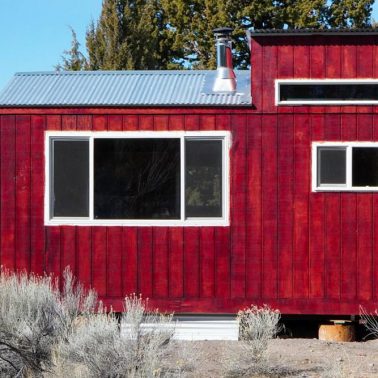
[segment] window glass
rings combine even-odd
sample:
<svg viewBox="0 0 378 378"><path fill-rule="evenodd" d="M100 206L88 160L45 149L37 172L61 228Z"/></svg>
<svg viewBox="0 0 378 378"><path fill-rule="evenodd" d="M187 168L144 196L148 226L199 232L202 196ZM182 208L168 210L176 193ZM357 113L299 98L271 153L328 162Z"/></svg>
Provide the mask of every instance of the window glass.
<svg viewBox="0 0 378 378"><path fill-rule="evenodd" d="M378 186L378 148L370 147L353 147L352 152L352 185L361 187L362 186Z"/></svg>
<svg viewBox="0 0 378 378"><path fill-rule="evenodd" d="M187 139L185 143L185 194L186 204L185 211L186 217L222 217L222 140L203 140Z"/></svg>
<svg viewBox="0 0 378 378"><path fill-rule="evenodd" d="M346 184L346 149L342 147L318 147L318 185L337 184Z"/></svg>
<svg viewBox="0 0 378 378"><path fill-rule="evenodd" d="M340 101L347 101L354 100L361 101L378 100L378 84L309 84L286 84L280 83L280 101L310 101L312 100L317 101L321 100Z"/></svg>
<svg viewBox="0 0 378 378"><path fill-rule="evenodd" d="M52 141L53 168L52 177L52 215L56 217L89 217L89 144L88 140L53 140Z"/></svg>
<svg viewBox="0 0 378 378"><path fill-rule="evenodd" d="M108 139L94 138L94 217L98 219L180 219L180 139Z"/></svg>

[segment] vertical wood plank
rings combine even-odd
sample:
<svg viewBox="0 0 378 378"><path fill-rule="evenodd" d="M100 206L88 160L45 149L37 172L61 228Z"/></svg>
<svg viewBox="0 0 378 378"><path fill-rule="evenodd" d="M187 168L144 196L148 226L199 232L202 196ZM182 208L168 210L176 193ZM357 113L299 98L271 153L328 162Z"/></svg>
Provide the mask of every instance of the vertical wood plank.
<svg viewBox="0 0 378 378"><path fill-rule="evenodd" d="M257 299L261 297L262 285L262 179L262 145L261 116L248 116L247 121L247 167L248 181L247 185L246 224L246 294L247 298Z"/></svg>
<svg viewBox="0 0 378 378"><path fill-rule="evenodd" d="M138 233L136 227L128 227L123 230L123 255L122 274L123 280L122 284L123 290L123 296L130 295L133 293L138 293L138 239L137 241Z"/></svg>
<svg viewBox="0 0 378 378"><path fill-rule="evenodd" d="M16 231L15 216L15 192L16 184L15 180L16 166L16 127L15 116L1 116L0 142L1 160L1 177L0 181L1 191L1 218L0 222L1 232L1 264L6 268L15 269L15 235Z"/></svg>
<svg viewBox="0 0 378 378"><path fill-rule="evenodd" d="M270 115L265 115L262 120L262 199L263 255L263 267L262 288L263 298L276 298L277 294L277 230L277 175L277 120L276 116Z"/></svg>
<svg viewBox="0 0 378 378"><path fill-rule="evenodd" d="M232 255L231 266L231 294L232 298L244 298L246 293L246 205L247 203L246 198L247 170L246 159L247 153L246 142L247 138L246 129L246 122L247 120L245 115L234 114L231 119L233 136L233 141L231 153L231 214L231 251Z"/></svg>
<svg viewBox="0 0 378 378"><path fill-rule="evenodd" d="M107 296L112 297L122 297L122 250L123 252L122 244L123 240L122 233L122 227L109 227L107 231L107 243L108 257L107 264L108 262L107 277Z"/></svg>
<svg viewBox="0 0 378 378"><path fill-rule="evenodd" d="M310 198L309 210L310 228L310 264L309 268L310 276L310 290L309 294L311 298L323 298L325 295L325 197L326 193L311 193ZM324 141L324 115L317 114L312 116L311 124L312 141Z"/></svg>
<svg viewBox="0 0 378 378"><path fill-rule="evenodd" d="M294 50L292 38L288 37L290 38L286 38L282 45L277 46L277 78L282 79L294 78L294 51L300 47L296 46ZM277 110L279 113L282 112L287 113L293 111L293 107L287 106L283 107L278 107ZM297 60L295 66L300 65L300 62L304 61L305 56L302 56L300 60Z"/></svg>
<svg viewBox="0 0 378 378"><path fill-rule="evenodd" d="M41 275L45 270L45 238L44 215L44 185L45 181L44 172L44 142L45 116L31 116L31 221L31 270L37 274Z"/></svg>
<svg viewBox="0 0 378 378"><path fill-rule="evenodd" d="M152 249L152 227L143 227L138 230L138 291L142 294L144 298L151 298L153 294L152 271L153 266Z"/></svg>
<svg viewBox="0 0 378 378"><path fill-rule="evenodd" d="M16 117L16 205L16 233L15 242L16 269L21 270L30 271L30 265L31 241L30 228L30 209L31 179L31 129L30 131L31 121L30 116L26 115L20 115Z"/></svg>
<svg viewBox="0 0 378 378"><path fill-rule="evenodd" d="M254 51L251 55L251 67L254 67L251 71L251 85L253 100L253 104L257 111L262 111L263 107L263 70L264 66L263 61L263 45L261 44L261 40L253 38L251 45L251 51Z"/></svg>
<svg viewBox="0 0 378 378"><path fill-rule="evenodd" d="M307 298L309 295L309 227L308 210L309 212L308 198L310 190L310 184L311 176L309 168L309 163L311 159L310 151L309 147L310 143L310 123L308 115L302 115L296 114L294 121L294 174L295 178L294 209L294 217L293 221L294 233L294 253L293 266L294 272L293 281L295 297L302 298Z"/></svg>
<svg viewBox="0 0 378 378"><path fill-rule="evenodd" d="M278 298L291 298L293 295L293 225L294 175L294 121L293 116L289 114L285 115L281 114L278 118L278 163L279 167L278 182L279 199L278 200L278 248L279 252L278 261Z"/></svg>
<svg viewBox="0 0 378 378"><path fill-rule="evenodd" d="M275 89L274 84L277 77L277 45L265 45L263 49L263 62L264 62L262 86L262 106L264 112L277 112L277 108L274 101L275 95Z"/></svg>

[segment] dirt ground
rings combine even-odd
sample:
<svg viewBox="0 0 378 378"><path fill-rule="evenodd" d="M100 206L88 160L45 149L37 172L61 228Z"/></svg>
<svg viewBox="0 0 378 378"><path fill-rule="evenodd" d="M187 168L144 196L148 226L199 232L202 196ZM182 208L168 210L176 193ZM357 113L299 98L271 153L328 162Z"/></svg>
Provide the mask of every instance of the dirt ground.
<svg viewBox="0 0 378 378"><path fill-rule="evenodd" d="M322 377L326 378L349 377L357 378L372 377L378 377L378 340L346 343L321 341L316 339L274 339L269 344L266 360L259 372L253 373L245 371L245 366L239 365L236 370L230 368L229 355L238 355L242 356L243 352L240 342L201 341L196 343L194 355L196 356L191 371L182 376L197 377L299 377Z"/></svg>

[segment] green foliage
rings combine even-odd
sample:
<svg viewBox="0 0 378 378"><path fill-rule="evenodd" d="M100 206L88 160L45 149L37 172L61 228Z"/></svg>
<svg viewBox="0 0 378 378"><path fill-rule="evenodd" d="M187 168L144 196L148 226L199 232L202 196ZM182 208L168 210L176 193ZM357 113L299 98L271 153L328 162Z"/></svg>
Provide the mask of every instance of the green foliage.
<svg viewBox="0 0 378 378"><path fill-rule="evenodd" d="M92 22L87 31L86 44L88 56L88 62L75 58L83 56L76 48L78 44L73 35L72 49L68 53L69 60L64 60L63 69L70 69L115 70L130 69L164 69L181 68L214 69L216 65L213 29L218 27L227 26L234 28L233 37L235 54L234 63L237 68L245 68L249 66L249 51L246 41L245 28L313 28L346 27L357 28L371 26L370 17L374 0L238 0L104 0L101 14L98 22Z"/></svg>
<svg viewBox="0 0 378 378"><path fill-rule="evenodd" d="M80 44L77 39L77 36L74 30L71 28L72 37L71 48L70 50L65 50L62 57L62 63L57 65L55 68L59 71L61 70L65 70L78 71L83 70L87 68L87 61L84 55L80 51Z"/></svg>

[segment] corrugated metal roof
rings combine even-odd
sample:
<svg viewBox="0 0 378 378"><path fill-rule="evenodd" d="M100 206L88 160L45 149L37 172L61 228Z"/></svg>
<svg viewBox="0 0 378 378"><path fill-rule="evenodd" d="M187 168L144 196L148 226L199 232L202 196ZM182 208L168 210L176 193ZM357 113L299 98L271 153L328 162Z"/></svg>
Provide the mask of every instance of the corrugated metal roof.
<svg viewBox="0 0 378 378"><path fill-rule="evenodd" d="M301 29L257 29L250 31L250 35L258 37L263 36L271 36L306 35L354 35L378 35L378 28L339 28L321 29L303 28Z"/></svg>
<svg viewBox="0 0 378 378"><path fill-rule="evenodd" d="M0 107L39 107L96 106L233 106L251 105L250 84L250 71L236 71L238 83L237 93L206 93L204 87L205 82L215 75L215 71L194 71L80 71L16 73L9 83L0 94Z"/></svg>

